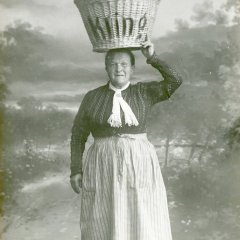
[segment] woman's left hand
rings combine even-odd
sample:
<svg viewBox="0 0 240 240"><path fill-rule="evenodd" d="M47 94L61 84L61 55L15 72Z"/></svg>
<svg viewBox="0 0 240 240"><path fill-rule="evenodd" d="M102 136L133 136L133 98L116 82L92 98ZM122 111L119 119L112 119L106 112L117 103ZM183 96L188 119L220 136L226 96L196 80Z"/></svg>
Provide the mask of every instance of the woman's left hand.
<svg viewBox="0 0 240 240"><path fill-rule="evenodd" d="M144 56L148 59L152 57L154 53L154 46L152 42L148 39L146 41L142 43L142 47L141 50Z"/></svg>

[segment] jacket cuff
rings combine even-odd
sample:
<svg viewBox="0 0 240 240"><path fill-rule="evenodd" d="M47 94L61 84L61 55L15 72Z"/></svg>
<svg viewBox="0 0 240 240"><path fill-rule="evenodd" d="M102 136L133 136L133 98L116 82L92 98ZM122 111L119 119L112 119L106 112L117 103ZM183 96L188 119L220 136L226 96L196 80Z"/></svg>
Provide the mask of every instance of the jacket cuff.
<svg viewBox="0 0 240 240"><path fill-rule="evenodd" d="M75 176L73 175L79 174L83 175L83 172L79 169L75 168L71 168L71 172L70 177Z"/></svg>
<svg viewBox="0 0 240 240"><path fill-rule="evenodd" d="M157 55L155 51L154 51L153 55L149 58L146 60L147 64L156 64L158 61L159 60Z"/></svg>

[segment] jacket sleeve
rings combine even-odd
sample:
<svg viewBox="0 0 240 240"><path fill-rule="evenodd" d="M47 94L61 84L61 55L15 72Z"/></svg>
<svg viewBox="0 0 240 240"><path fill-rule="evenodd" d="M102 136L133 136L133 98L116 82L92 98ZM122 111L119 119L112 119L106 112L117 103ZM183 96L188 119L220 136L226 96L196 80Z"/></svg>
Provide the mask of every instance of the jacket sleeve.
<svg viewBox="0 0 240 240"><path fill-rule="evenodd" d="M152 104L155 104L161 101L163 101L170 98L170 97L182 83L182 77L169 65L165 62L159 59L158 54L157 56L155 52L152 57L148 59L147 58L147 63L150 64L160 72L164 79L163 81L155 81L144 83L145 94L150 98Z"/></svg>
<svg viewBox="0 0 240 240"><path fill-rule="evenodd" d="M82 158L85 147L85 144L90 133L90 129L88 117L86 112L88 100L87 94L86 94L82 101L82 102L75 118L73 123L72 130L70 146L71 146L71 166L70 164L71 171L71 175L69 176L73 176L78 173L82 174L83 173L82 164Z"/></svg>

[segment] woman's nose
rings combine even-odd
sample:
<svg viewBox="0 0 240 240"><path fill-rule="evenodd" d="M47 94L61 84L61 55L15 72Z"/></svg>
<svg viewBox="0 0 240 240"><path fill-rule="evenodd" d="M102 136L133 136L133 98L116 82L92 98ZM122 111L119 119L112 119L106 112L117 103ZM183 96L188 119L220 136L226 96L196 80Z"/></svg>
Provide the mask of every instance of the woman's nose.
<svg viewBox="0 0 240 240"><path fill-rule="evenodd" d="M119 63L117 63L116 66L116 71L118 72L122 70L122 65Z"/></svg>

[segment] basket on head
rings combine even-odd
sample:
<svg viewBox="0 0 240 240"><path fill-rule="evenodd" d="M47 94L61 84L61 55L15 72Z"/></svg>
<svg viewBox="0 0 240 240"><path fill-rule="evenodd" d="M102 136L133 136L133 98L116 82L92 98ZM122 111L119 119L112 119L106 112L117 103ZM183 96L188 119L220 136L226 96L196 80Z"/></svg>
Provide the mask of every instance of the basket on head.
<svg viewBox="0 0 240 240"><path fill-rule="evenodd" d="M93 46L93 51L100 52L104 52L110 49L119 48L126 48L139 49L141 46L141 42L146 41L146 36L151 34L151 32L155 18L158 4L161 0L74 0L77 7L78 7L91 42Z"/></svg>

